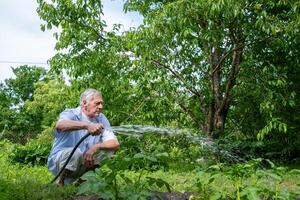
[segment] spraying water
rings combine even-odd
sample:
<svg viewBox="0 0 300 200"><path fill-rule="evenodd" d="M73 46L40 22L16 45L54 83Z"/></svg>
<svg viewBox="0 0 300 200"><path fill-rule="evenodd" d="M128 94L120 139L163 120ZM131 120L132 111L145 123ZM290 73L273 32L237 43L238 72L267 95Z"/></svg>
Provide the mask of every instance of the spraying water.
<svg viewBox="0 0 300 200"><path fill-rule="evenodd" d="M148 126L138 125L124 125L120 126L112 126L111 129L113 131L117 134L128 135L137 136L141 136L146 133L158 133L162 135L171 136L177 135L178 134L182 134L184 135L191 141L195 144L199 145L201 148L211 152L212 154L219 155L226 160L232 163L236 163L245 162L245 159L244 159L237 155L233 152L230 152L224 149L220 149L216 142L209 139L205 136L201 135L198 133L190 129L169 128L161 127ZM203 160L203 158L199 158L199 160Z"/></svg>
<svg viewBox="0 0 300 200"><path fill-rule="evenodd" d="M130 135L133 134L139 134L143 135L145 133L159 133L163 135L171 135L190 132L190 130L180 129L167 128L150 126L134 125L123 125L121 126L112 126L111 128L114 132L122 134L126 134L126 133Z"/></svg>

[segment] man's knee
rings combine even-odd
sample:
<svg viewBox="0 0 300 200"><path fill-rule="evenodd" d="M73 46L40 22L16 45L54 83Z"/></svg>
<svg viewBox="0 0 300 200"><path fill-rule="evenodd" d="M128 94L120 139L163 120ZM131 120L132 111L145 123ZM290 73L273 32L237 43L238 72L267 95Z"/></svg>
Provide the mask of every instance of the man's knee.
<svg viewBox="0 0 300 200"><path fill-rule="evenodd" d="M68 169L72 171L76 171L78 168L83 162L82 154L80 150L78 149L76 149L72 156L71 156L72 148L65 150L62 153L61 151L60 158L58 160L59 167L60 169L66 164L67 160L68 162L66 166L66 169ZM70 155L71 157L69 160Z"/></svg>

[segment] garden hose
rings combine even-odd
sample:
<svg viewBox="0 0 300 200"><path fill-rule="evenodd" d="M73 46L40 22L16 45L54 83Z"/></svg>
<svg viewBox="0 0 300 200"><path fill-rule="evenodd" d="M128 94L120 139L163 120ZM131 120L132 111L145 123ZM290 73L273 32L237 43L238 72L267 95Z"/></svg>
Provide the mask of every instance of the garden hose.
<svg viewBox="0 0 300 200"><path fill-rule="evenodd" d="M69 162L74 153L78 147L82 142L82 141L88 137L89 135L90 137L90 133L87 133L87 134L83 136L75 146L71 152L68 158L62 168L59 172L54 178L51 182L51 183L55 182L55 181L61 174Z"/></svg>

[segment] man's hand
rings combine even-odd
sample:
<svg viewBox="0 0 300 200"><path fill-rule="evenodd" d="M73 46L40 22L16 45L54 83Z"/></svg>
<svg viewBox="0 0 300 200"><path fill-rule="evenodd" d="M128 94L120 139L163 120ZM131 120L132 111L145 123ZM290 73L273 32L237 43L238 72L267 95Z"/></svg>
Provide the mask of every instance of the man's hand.
<svg viewBox="0 0 300 200"><path fill-rule="evenodd" d="M85 152L83 156L85 164L88 168L90 168L94 167L94 154L97 150L98 149L94 146L93 146Z"/></svg>
<svg viewBox="0 0 300 200"><path fill-rule="evenodd" d="M89 133L93 136L101 134L103 132L104 128L103 124L99 123L95 124L97 123L90 123L87 125L87 129Z"/></svg>

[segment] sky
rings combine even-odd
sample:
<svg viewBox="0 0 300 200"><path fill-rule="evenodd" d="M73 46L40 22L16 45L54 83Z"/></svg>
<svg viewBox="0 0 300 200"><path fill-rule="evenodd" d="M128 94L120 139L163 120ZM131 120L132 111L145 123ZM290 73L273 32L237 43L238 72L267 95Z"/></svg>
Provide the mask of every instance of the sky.
<svg viewBox="0 0 300 200"><path fill-rule="evenodd" d="M43 22L36 12L37 4L36 0L0 0L0 82L8 78L14 78L14 76L11 67L17 67L24 64L31 65L42 66L48 69L49 67L47 61L56 54L54 48L56 41L53 36L54 31L46 31L44 32L40 30L40 26ZM124 30L126 30L130 27L136 27L142 23L142 17L136 13L129 13L125 14L122 10L123 4L123 0L102 0L103 4L104 14L103 18L106 22L108 26L108 31L112 26L114 24L124 24Z"/></svg>

